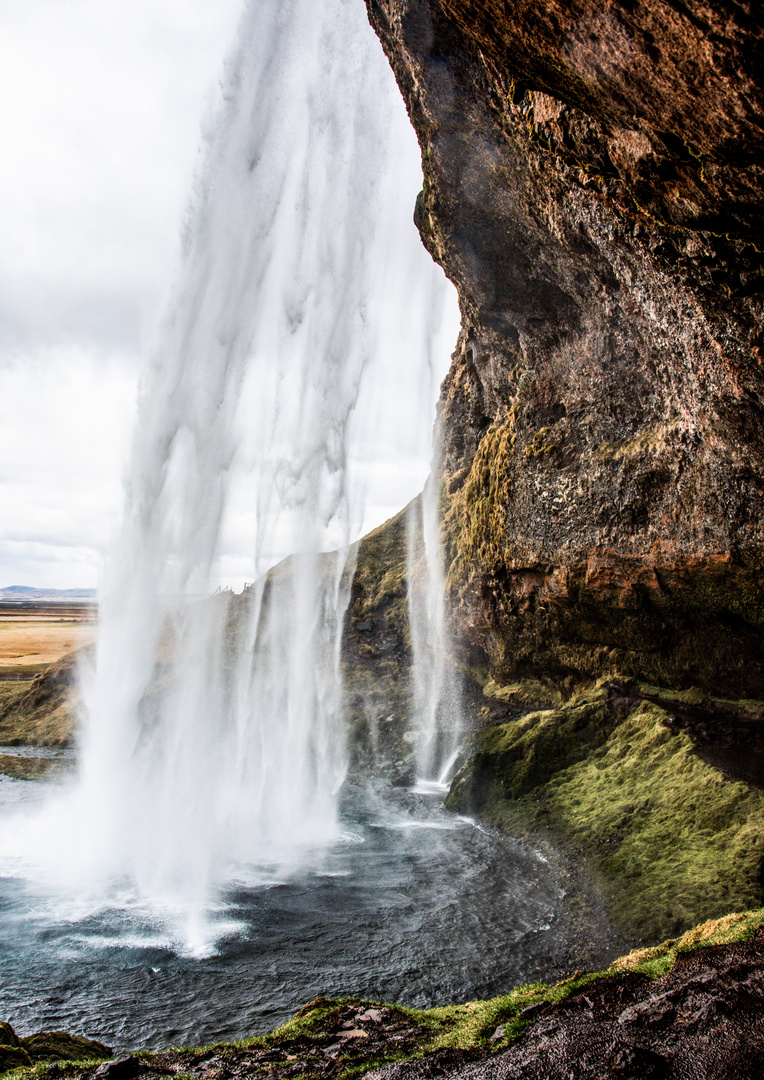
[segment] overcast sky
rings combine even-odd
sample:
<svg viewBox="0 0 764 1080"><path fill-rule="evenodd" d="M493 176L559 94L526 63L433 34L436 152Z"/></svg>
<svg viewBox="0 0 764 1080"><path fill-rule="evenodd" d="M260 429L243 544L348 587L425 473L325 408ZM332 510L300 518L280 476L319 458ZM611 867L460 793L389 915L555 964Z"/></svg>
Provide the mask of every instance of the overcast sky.
<svg viewBox="0 0 764 1080"><path fill-rule="evenodd" d="M22 584L60 588L97 586L105 550L118 523L125 460L132 424L142 341L150 333L176 263L181 221L199 151L201 125L214 114L218 76L236 27L242 0L1 0L0 11L0 140L3 150L0 191L0 587ZM388 447L370 467L370 526L410 498L425 478L427 449L416 439L392 455ZM230 550L231 584L247 576L245 552ZM455 341L455 305L446 336Z"/></svg>

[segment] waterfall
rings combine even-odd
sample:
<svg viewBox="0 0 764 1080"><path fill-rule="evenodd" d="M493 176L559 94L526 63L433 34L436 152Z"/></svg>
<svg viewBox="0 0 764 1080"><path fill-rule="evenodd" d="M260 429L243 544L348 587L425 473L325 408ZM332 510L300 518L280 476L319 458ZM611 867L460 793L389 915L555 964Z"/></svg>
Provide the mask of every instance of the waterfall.
<svg viewBox="0 0 764 1080"><path fill-rule="evenodd" d="M363 484L351 461L369 432L369 412L381 386L414 363L432 384L432 329L445 300L443 277L419 246L399 251L392 207L417 155L396 87L360 0L253 0L244 7L237 43L224 72L221 109L206 138L205 154L185 226L182 263L168 311L144 370L121 535L112 556L101 600L101 624L95 670L83 676L84 709L79 779L34 821L3 831L0 848L43 861L52 879L107 902L139 902L169 927L180 948L203 956L223 930L213 911L225 883L267 880L307 861L338 836L337 796L345 771L339 648L352 571L347 555L363 516ZM241 597L213 590L234 488L246 491L255 519L253 543L257 580ZM416 187L404 195L408 225ZM277 553L295 552L269 571ZM425 509L425 537L434 528Z"/></svg>
<svg viewBox="0 0 764 1080"><path fill-rule="evenodd" d="M418 784L420 790L438 792L445 789L457 756L462 734L461 699L461 680L455 661L445 609L445 581L441 526L441 481L439 467L439 429L436 425L434 444L433 467L422 494L409 505L407 520L407 566L409 617L412 651L411 687L415 756Z"/></svg>

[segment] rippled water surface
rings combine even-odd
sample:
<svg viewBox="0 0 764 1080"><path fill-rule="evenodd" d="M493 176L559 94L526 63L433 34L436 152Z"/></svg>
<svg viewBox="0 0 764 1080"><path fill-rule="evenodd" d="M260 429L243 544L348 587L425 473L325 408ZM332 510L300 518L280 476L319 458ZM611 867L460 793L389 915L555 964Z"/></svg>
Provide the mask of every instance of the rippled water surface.
<svg viewBox="0 0 764 1080"><path fill-rule="evenodd" d="M306 870L260 884L231 884L216 912L220 933L214 954L198 959L178 953L166 929L126 892L123 903L65 899L5 867L0 882L0 948L2 952L2 1016L24 1034L39 1029L62 1029L89 1034L120 1048L201 1043L244 1036L270 1029L317 995L351 994L424 1006L495 995L522 981L554 974L566 960L570 945L560 917L563 893L556 870L537 853L442 810L437 795L390 790L348 793L344 806L345 836ZM42 798L40 786L0 777L0 809L5 815Z"/></svg>

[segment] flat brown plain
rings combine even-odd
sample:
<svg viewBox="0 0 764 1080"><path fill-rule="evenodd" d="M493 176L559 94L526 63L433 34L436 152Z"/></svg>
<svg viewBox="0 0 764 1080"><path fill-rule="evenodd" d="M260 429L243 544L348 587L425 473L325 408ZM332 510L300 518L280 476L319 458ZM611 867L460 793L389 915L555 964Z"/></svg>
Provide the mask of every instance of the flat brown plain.
<svg viewBox="0 0 764 1080"><path fill-rule="evenodd" d="M44 668L68 653L87 645L95 640L97 629L95 613L92 609L69 610L58 612L46 608L34 611L24 610L14 611L0 610L0 670L10 671L28 669L32 667Z"/></svg>

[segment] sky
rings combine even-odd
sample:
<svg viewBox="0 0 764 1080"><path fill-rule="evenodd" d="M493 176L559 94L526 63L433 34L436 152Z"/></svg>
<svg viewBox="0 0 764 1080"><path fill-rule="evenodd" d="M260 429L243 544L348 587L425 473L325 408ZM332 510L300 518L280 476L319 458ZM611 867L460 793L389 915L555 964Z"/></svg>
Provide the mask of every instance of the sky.
<svg viewBox="0 0 764 1080"><path fill-rule="evenodd" d="M134 417L142 348L152 334L178 258L182 219L199 159L202 128L215 113L221 66L235 33L242 0L3 0L0 9L0 139L3 149L0 194L0 587L15 585L61 588L98 586L106 553L119 524L125 468ZM421 489L429 463L429 446L420 431L408 441L369 449L367 529L385 519ZM246 530L228 529L222 583L237 586L249 576ZM434 387L445 373L457 326L455 302L444 333ZM234 519L248 513L244 505L235 508Z"/></svg>

